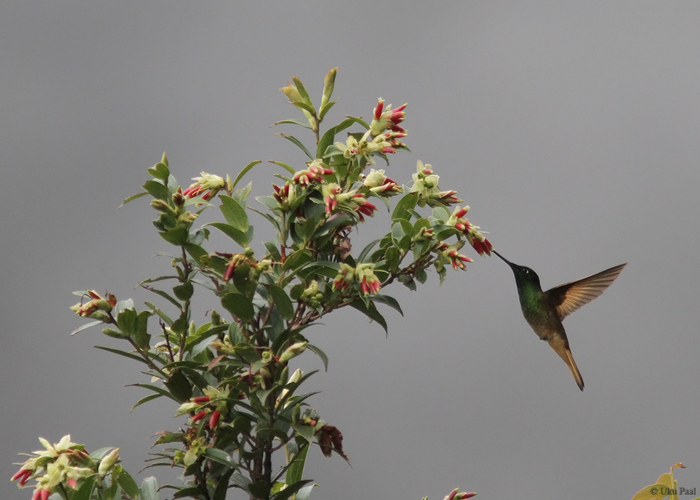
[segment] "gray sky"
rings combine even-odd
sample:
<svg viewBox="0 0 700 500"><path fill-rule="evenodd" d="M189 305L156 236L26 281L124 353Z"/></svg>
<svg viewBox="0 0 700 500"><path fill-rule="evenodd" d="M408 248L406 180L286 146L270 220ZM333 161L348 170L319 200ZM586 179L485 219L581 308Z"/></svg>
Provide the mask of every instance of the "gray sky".
<svg viewBox="0 0 700 500"><path fill-rule="evenodd" d="M121 446L127 469L139 470L155 431L175 428L174 405L164 402L128 411L144 393L124 385L143 380L137 365L91 348L94 344L119 345L93 329L71 339L68 334L83 322L67 308L75 302L71 290L91 288L141 300L152 299L132 287L141 279L167 272L169 261L152 257L165 248L150 224L156 213L142 201L117 210L124 197L139 191L149 168L167 151L174 174L185 186L200 170L233 175L252 159L277 159L301 166L304 158L268 127L277 120L297 116L278 89L297 74L317 97L326 71L339 66L331 124L347 113L369 117L378 96L397 106L407 101L410 154L393 157L387 175L407 183L418 158L435 166L443 189L456 189L498 250L514 262L535 268L546 288L628 261L629 265L605 295L565 320L571 347L587 386L581 394L563 363L528 327L520 313L512 272L498 259L477 258L466 273L451 273L442 288L434 282L415 293L395 289L407 316L388 313L390 336L358 314L342 310L309 333L331 358L329 373L319 373L312 384L324 392L311 401L343 433L352 468L339 458L325 459L316 451L306 472L322 486L312 498L440 499L454 486L479 492L479 498L629 498L679 460L689 468L675 473L681 487L700 486L697 383L700 378L698 227L700 170L700 2L423 2L316 2L5 2L0 8L0 205L0 287L0 369L2 409L0 477L10 479L17 452L38 449L38 434L56 443L64 433L91 447ZM256 195L267 194L276 171L264 166L251 175ZM29 498L8 481L0 482L1 498ZM362 238L373 237L383 226L369 222L361 228ZM305 367L321 367L309 354Z"/></svg>

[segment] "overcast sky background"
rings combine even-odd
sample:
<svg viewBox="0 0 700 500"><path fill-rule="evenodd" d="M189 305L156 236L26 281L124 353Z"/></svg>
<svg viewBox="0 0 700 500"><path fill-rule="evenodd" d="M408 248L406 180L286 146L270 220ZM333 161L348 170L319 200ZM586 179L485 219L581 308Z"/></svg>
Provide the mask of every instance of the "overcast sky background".
<svg viewBox="0 0 700 500"><path fill-rule="evenodd" d="M369 118L379 96L396 106L408 101L406 142L414 153L394 156L386 174L407 183L418 158L433 165L444 189L455 189L471 208L470 219L484 228L497 249L513 261L534 268L547 288L629 261L629 265L605 295L565 320L572 349L587 386L582 394L561 360L535 336L522 317L511 270L496 258L477 258L466 273L451 273L442 288L434 280L416 293L391 291L404 304L405 318L388 310L389 335L357 313L342 310L308 333L330 356L329 372L315 375L313 405L343 433L352 468L337 456L326 460L316 449L306 472L321 485L311 498L440 499L454 487L479 492L479 498L628 498L680 460L689 468L675 473L681 487L700 487L700 437L698 428L700 364L700 268L698 264L700 157L700 2L567 2L339 2L318 0L250 2L4 2L0 8L0 258L0 398L2 402L0 498L30 498L9 481L18 452L36 450L39 434L56 443L66 433L89 447L120 446L127 469L139 470L157 430L176 428L175 405L164 401L128 411L146 393L124 385L144 380L139 365L91 348L96 344L120 346L93 329L71 338L68 333L84 322L70 311L73 290L91 288L142 301L154 298L132 288L142 278L168 273L169 261L152 257L166 247L150 225L156 213L143 200L116 210L124 198L139 191L149 168L167 151L174 176L184 185L201 170L232 176L253 159L278 159L302 168L304 159L290 143L274 136L273 121L298 116L279 90L292 75L300 76L318 102L325 73L337 65L336 106L326 118L329 125L350 114ZM276 169L264 165L250 175L256 195L268 194ZM371 238L384 227L371 221L361 227L361 237ZM322 367L310 353L302 361L308 369Z"/></svg>

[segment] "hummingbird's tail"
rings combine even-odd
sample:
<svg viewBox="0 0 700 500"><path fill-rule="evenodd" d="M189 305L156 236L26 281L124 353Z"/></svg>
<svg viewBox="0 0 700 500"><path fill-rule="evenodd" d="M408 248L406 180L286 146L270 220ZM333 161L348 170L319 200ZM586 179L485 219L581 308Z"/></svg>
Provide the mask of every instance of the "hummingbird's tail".
<svg viewBox="0 0 700 500"><path fill-rule="evenodd" d="M554 336L549 341L549 343L552 348L563 360L567 365L579 388L582 392L584 389L584 382L580 372L576 364L566 339L559 336Z"/></svg>

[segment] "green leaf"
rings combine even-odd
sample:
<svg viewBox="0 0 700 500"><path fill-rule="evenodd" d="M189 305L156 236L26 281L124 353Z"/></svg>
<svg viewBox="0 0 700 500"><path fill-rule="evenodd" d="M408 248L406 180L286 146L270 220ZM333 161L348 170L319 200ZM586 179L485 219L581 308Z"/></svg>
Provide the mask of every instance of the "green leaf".
<svg viewBox="0 0 700 500"><path fill-rule="evenodd" d="M130 202L147 195L149 193L145 191L144 191L128 197L123 201L121 206L122 206Z"/></svg>
<svg viewBox="0 0 700 500"><path fill-rule="evenodd" d="M154 392L162 396L168 397L168 398L180 403L181 401L177 399L167 390L155 385L143 383L138 383L134 384L130 384L130 386L144 388Z"/></svg>
<svg viewBox="0 0 700 500"><path fill-rule="evenodd" d="M230 455L222 450L215 448L207 448L203 454L204 456L213 461L224 465L232 468L237 467L236 462L232 460Z"/></svg>
<svg viewBox="0 0 700 500"><path fill-rule="evenodd" d="M286 139L298 146L308 157L309 159L313 160L314 158L309 151L299 140L292 136L288 136L284 134L276 134L281 137Z"/></svg>
<svg viewBox="0 0 700 500"><path fill-rule="evenodd" d="M660 500L668 496L668 486L662 483L657 483L645 487L638 491L632 498L632 500Z"/></svg>
<svg viewBox="0 0 700 500"><path fill-rule="evenodd" d="M328 72L324 78L324 85L323 89L321 103L320 105L322 109L329 102L333 92L335 80L338 67L332 69Z"/></svg>
<svg viewBox="0 0 700 500"><path fill-rule="evenodd" d="M319 119L322 120L327 112L331 109L336 102L337 101L333 101L327 103L320 108L319 115Z"/></svg>
<svg viewBox="0 0 700 500"><path fill-rule="evenodd" d="M98 320L83 325L71 332L71 336L81 332L87 329L100 324L103 324L104 322L100 320Z"/></svg>
<svg viewBox="0 0 700 500"><path fill-rule="evenodd" d="M167 181L170 174L169 168L163 163L157 163L154 167L147 169L147 172L155 178L160 180Z"/></svg>
<svg viewBox="0 0 700 500"><path fill-rule="evenodd" d="M85 479L85 480L78 490L71 496L71 500L91 500L93 491L95 484L95 476L92 476Z"/></svg>
<svg viewBox="0 0 700 500"><path fill-rule="evenodd" d="M178 299L182 301L188 300L192 297L194 290L192 283L190 281L186 281L180 285L173 287L173 292Z"/></svg>
<svg viewBox="0 0 700 500"><path fill-rule="evenodd" d="M292 269L296 269L311 261L313 259L310 251L304 248L305 249L298 250L289 255L285 261L283 266L283 270L286 271Z"/></svg>
<svg viewBox="0 0 700 500"><path fill-rule="evenodd" d="M229 471L221 476L219 480L213 495L212 500L225 500L227 495L229 484L229 480L234 472L233 467Z"/></svg>
<svg viewBox="0 0 700 500"><path fill-rule="evenodd" d="M335 136L340 132L348 128L358 121L358 119L353 117L348 117L337 125L328 129L323 135L319 141L316 152L316 158L323 158L327 148L333 144Z"/></svg>
<svg viewBox="0 0 700 500"><path fill-rule="evenodd" d="M130 412L132 411L139 406L149 401L162 397L162 395L160 394L153 394L148 396L147 396L138 401L130 410Z"/></svg>
<svg viewBox="0 0 700 500"><path fill-rule="evenodd" d="M306 445L297 453L292 462L287 469L285 479L286 484L294 484L302 479L305 465L306 458L309 447L310 446Z"/></svg>
<svg viewBox="0 0 700 500"><path fill-rule="evenodd" d="M293 124L301 126L308 129L312 129L307 120L306 122L301 120L293 119L284 119L279 121L272 124L272 126L274 126L282 124Z"/></svg>
<svg viewBox="0 0 700 500"><path fill-rule="evenodd" d="M308 497L309 499L311 493L316 485L315 483L310 483L312 484L308 484L299 490L296 494L294 500L308 500Z"/></svg>
<svg viewBox="0 0 700 500"><path fill-rule="evenodd" d="M151 476L144 479L139 489L140 493L141 500L159 500L159 496L157 478Z"/></svg>
<svg viewBox="0 0 700 500"><path fill-rule="evenodd" d="M207 224L213 226L220 230L232 239L241 246L244 247L248 245L249 241L248 236L245 232L241 231L230 225L224 223L218 222L215 222Z"/></svg>
<svg viewBox="0 0 700 500"><path fill-rule="evenodd" d="M116 349L103 346L95 346L95 348L125 357L148 365L148 362L143 358L135 354L128 352Z"/></svg>
<svg viewBox="0 0 700 500"><path fill-rule="evenodd" d="M284 290L276 285L271 284L265 286L277 309L282 318L286 320L291 320L294 314L294 307L292 301Z"/></svg>
<svg viewBox="0 0 700 500"><path fill-rule="evenodd" d="M243 295L235 292L230 292L221 297L221 303L223 307L242 322L249 322L254 318L255 314L252 303Z"/></svg>
<svg viewBox="0 0 700 500"><path fill-rule="evenodd" d="M315 353L321 360L323 362L325 371L327 371L329 359L323 350L316 346L311 344L307 344L306 347L308 349Z"/></svg>
<svg viewBox="0 0 700 500"><path fill-rule="evenodd" d="M226 220L229 225L244 233L248 231L249 225L248 217L244 207L232 197L223 194L220 198L222 202L220 209Z"/></svg>
<svg viewBox="0 0 700 500"><path fill-rule="evenodd" d="M129 335L133 334L136 330L136 324L138 315L135 309L123 309L117 316L117 325L122 332Z"/></svg>
<svg viewBox="0 0 700 500"><path fill-rule="evenodd" d="M139 497L139 488L137 484L131 476L126 471L122 470L122 472L118 475L116 479L118 484L124 491L128 497L135 499Z"/></svg>
<svg viewBox="0 0 700 500"><path fill-rule="evenodd" d="M373 303L370 303L368 307L362 300L357 299L348 305L354 308L366 315L370 320L375 321L382 326L388 336L388 327L386 321L382 315L378 311ZM309 347L307 344L307 348Z"/></svg>
<svg viewBox="0 0 700 500"><path fill-rule="evenodd" d="M142 289L143 288L165 299L172 304L177 308L181 310L182 308L181 304L171 296L167 293L161 290L148 286L142 285Z"/></svg>
<svg viewBox="0 0 700 500"><path fill-rule="evenodd" d="M270 500L285 500L300 490L304 486L312 482L312 480L303 480L287 486L288 487L274 495L270 497Z"/></svg>
<svg viewBox="0 0 700 500"><path fill-rule="evenodd" d="M310 96L308 92L302 82L298 77L294 76L293 75L292 79L297 90L305 103L311 105L312 103Z"/></svg>
<svg viewBox="0 0 700 500"><path fill-rule="evenodd" d="M286 170L292 175L294 175L296 171L295 170L294 168L287 164L282 162L273 160L269 160L269 162L277 165L280 166Z"/></svg>
<svg viewBox="0 0 700 500"><path fill-rule="evenodd" d="M366 262L366 257L369 253L381 240L377 239L369 243L362 251L359 255L357 259L357 262L361 263Z"/></svg>
<svg viewBox="0 0 700 500"><path fill-rule="evenodd" d="M165 384L165 385L172 395L174 399L181 403L189 400L192 396L192 387L190 382L184 374L179 370L175 370Z"/></svg>
<svg viewBox="0 0 700 500"><path fill-rule="evenodd" d="M391 219L392 221L396 221L400 219L409 220L411 217L409 211L414 209L416 205L417 201L417 195L414 193L409 193L402 197L397 204L392 214Z"/></svg>
<svg viewBox="0 0 700 500"><path fill-rule="evenodd" d="M150 347L150 336L147 332L147 326L148 318L152 315L151 311L142 311L137 315L134 332L130 335L135 344L140 348L146 350Z"/></svg>
<svg viewBox="0 0 700 500"><path fill-rule="evenodd" d="M236 177L232 184L231 189L235 188L235 187L242 178L256 165L262 162L261 160L255 160L246 165L239 173Z"/></svg>
<svg viewBox="0 0 700 500"><path fill-rule="evenodd" d="M183 246L187 252L199 266L202 264L201 257L207 254L206 250L200 246L192 243L185 243Z"/></svg>
<svg viewBox="0 0 700 500"><path fill-rule="evenodd" d="M177 246L181 246L185 244L189 236L189 233L187 229L180 227L175 227L177 228L170 229L164 232L159 233L162 238L169 243Z"/></svg>
<svg viewBox="0 0 700 500"><path fill-rule="evenodd" d="M146 192L155 198L167 201L169 200L170 196L168 188L163 183L152 180L148 180L143 186Z"/></svg>
<svg viewBox="0 0 700 500"><path fill-rule="evenodd" d="M259 480L255 482L248 485L248 492L255 498L268 498L270 490L270 485L263 480Z"/></svg>
<svg viewBox="0 0 700 500"><path fill-rule="evenodd" d="M398 312L403 316L404 314L402 310L398 301L392 297L385 295L379 294L370 297L371 301L384 304L394 309Z"/></svg>
<svg viewBox="0 0 700 500"><path fill-rule="evenodd" d="M197 487L187 487L189 488L178 489L178 491L173 495L173 499L185 498L202 499L207 498L203 496L201 488Z"/></svg>

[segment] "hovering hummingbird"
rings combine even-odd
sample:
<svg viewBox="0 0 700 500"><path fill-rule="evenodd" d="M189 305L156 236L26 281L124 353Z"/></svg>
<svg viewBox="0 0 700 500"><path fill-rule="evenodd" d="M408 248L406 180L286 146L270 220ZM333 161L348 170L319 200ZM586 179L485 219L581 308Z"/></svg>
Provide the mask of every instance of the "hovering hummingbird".
<svg viewBox="0 0 700 500"><path fill-rule="evenodd" d="M572 355L562 321L568 315L599 296L607 289L618 276L627 263L621 264L584 278L552 288L546 291L542 291L538 275L532 269L512 263L495 251L492 251L509 265L514 273L522 311L525 319L541 340L546 340L553 349L566 363L581 391L584 389L584 382Z"/></svg>

